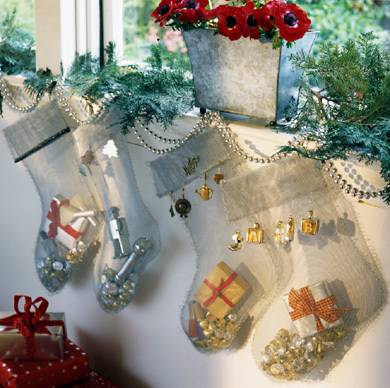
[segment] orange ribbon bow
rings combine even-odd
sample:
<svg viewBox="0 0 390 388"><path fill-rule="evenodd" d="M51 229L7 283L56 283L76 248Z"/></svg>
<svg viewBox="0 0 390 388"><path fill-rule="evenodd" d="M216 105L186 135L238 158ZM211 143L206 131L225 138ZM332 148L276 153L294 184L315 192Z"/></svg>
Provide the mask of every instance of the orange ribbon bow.
<svg viewBox="0 0 390 388"><path fill-rule="evenodd" d="M316 322L316 328L318 333L322 332L325 329L322 320L323 320L329 323L333 323L340 319L340 317L349 309L343 308L336 308L336 298L332 295L324 299L317 301L316 302L309 287L304 287L299 290L291 289L288 298L289 306L294 310L290 312L290 318L294 321L310 315L314 315Z"/></svg>

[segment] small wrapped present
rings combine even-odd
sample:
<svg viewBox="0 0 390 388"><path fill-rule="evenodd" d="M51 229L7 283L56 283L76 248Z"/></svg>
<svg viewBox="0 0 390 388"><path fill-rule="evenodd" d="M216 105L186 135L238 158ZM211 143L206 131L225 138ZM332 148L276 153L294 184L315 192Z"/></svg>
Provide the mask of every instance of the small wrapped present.
<svg viewBox="0 0 390 388"><path fill-rule="evenodd" d="M195 296L196 300L201 304L203 308L207 310L217 318L221 319L228 315L235 306L249 289L249 284L228 266L225 262L221 261L210 273L198 289Z"/></svg>
<svg viewBox="0 0 390 388"><path fill-rule="evenodd" d="M327 329L335 327L343 324L342 315L349 309L343 308L338 308L336 304L336 300L335 296L331 294L327 281L322 281L313 285L301 288L300 290L293 289L283 298L287 306L290 316L299 335L303 338L319 333Z"/></svg>
<svg viewBox="0 0 390 388"><path fill-rule="evenodd" d="M60 386L67 384L73 383L82 379L89 375L88 358L87 354L75 344L68 340L65 340L64 347L65 350L64 359L59 361L43 361L39 362L35 361L0 361L0 384L8 388L22 388L26 387L41 388L48 388Z"/></svg>
<svg viewBox="0 0 390 388"><path fill-rule="evenodd" d="M25 360L44 361L61 360L64 356L64 339L66 336L64 320L64 314L60 313L46 313L48 305L47 300L41 297L34 300L27 296L14 296L14 305L15 313L11 315L7 313L0 313L0 360L13 360L18 361ZM23 313L19 309L19 303L23 297L25 301Z"/></svg>
<svg viewBox="0 0 390 388"><path fill-rule="evenodd" d="M47 215L46 222L44 229L50 239L54 239L64 247L70 251L76 251L81 252L85 250L90 241L86 241L86 233L88 226L96 226L97 222L94 216L96 212L92 210L85 210L85 208L80 197L76 195L70 200L59 194L52 198L50 205L50 209Z"/></svg>

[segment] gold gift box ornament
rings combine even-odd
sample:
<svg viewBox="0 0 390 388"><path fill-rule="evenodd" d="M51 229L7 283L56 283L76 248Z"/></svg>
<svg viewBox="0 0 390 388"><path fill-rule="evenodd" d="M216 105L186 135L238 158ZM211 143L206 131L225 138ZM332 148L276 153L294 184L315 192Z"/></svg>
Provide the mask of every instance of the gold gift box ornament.
<svg viewBox="0 0 390 388"><path fill-rule="evenodd" d="M257 222L253 224L253 227L249 227L247 231L246 240L247 242L255 244L262 244L264 241L264 231L261 227L261 225Z"/></svg>
<svg viewBox="0 0 390 388"><path fill-rule="evenodd" d="M301 222L301 230L302 234L307 235L314 235L318 234L320 223L318 219L313 218L313 214L315 213L311 209L308 213L308 218L302 219Z"/></svg>
<svg viewBox="0 0 390 388"><path fill-rule="evenodd" d="M195 298L201 305L205 309L218 319L222 319L228 315L250 288L249 284L227 265L225 262L221 261L214 268L203 282L196 292Z"/></svg>

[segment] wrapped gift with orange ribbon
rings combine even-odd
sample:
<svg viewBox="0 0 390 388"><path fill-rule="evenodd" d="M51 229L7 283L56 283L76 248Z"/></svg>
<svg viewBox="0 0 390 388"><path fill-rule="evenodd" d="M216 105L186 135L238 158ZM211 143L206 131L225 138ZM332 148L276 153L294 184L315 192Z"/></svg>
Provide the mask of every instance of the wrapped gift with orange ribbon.
<svg viewBox="0 0 390 388"><path fill-rule="evenodd" d="M294 289L290 290L289 294L283 297L289 311L289 314L300 337L304 338L323 331L343 324L342 315L350 309L344 308L338 308L336 302L336 298L331 292L328 284L325 280L313 285L304 287L298 290Z"/></svg>
<svg viewBox="0 0 390 388"><path fill-rule="evenodd" d="M195 298L202 306L205 309L216 317L221 319L228 315L250 288L249 284L228 266L225 262L221 261L214 268L203 282L196 292Z"/></svg>

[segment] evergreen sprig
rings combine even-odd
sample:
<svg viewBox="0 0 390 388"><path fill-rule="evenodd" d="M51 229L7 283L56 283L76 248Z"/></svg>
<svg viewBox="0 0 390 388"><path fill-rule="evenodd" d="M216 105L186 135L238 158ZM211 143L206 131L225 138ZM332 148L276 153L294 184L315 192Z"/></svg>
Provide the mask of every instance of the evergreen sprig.
<svg viewBox="0 0 390 388"><path fill-rule="evenodd" d="M374 34L362 34L359 39L348 41L343 47L330 43L324 43L316 56L305 56L302 52L292 57L296 67L305 71L301 83L301 101L297 115L288 127L291 131L305 133L309 138L318 142L318 147L314 150L307 150L301 147L282 147L281 152L290 152L295 151L304 156L321 160L334 159L345 159L355 155L359 160L369 163L377 161L381 163L381 174L387 184L383 196L386 202L390 204L390 61L390 54L376 42Z"/></svg>
<svg viewBox="0 0 390 388"><path fill-rule="evenodd" d="M34 73L29 73L26 77L24 84L25 89L29 95L38 99L42 97L47 92L50 96L53 91L57 83L58 77L53 75L50 69L46 68L47 69L41 69Z"/></svg>
<svg viewBox="0 0 390 388"><path fill-rule="evenodd" d="M7 12L0 24L0 72L7 74L22 74L31 71L35 71L35 57L34 40L31 34L20 28L18 26L16 22L16 8L10 12Z"/></svg>

